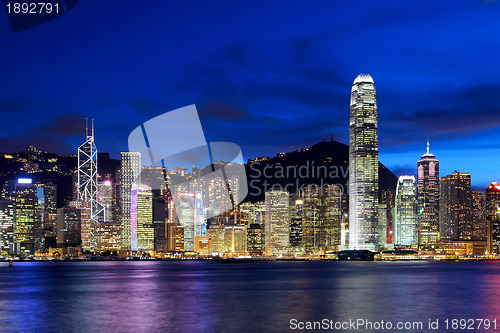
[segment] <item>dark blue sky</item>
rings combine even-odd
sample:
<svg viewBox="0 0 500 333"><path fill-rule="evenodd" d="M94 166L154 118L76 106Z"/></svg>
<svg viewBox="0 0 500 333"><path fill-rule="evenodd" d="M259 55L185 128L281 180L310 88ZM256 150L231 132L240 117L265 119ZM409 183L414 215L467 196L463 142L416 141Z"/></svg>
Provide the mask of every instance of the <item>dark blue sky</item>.
<svg viewBox="0 0 500 333"><path fill-rule="evenodd" d="M164 112L190 104L197 105L208 141L228 141L241 145L245 158L282 152L311 145L332 134L341 142L348 143L349 96L353 79L360 73L371 73L376 85L379 115L380 160L398 175L405 172L414 173L417 161L425 151L426 136L431 138L431 150L441 160L441 176L456 170L472 173L473 185L481 187L500 177L500 2L494 1L209 1L109 1L85 0L60 18L26 31L12 33L5 13L0 13L0 62L2 66L0 81L0 151L23 149L29 143L54 152L73 153L84 138L84 117L95 117L97 149L109 152L115 157L127 148L127 135L141 123Z"/></svg>

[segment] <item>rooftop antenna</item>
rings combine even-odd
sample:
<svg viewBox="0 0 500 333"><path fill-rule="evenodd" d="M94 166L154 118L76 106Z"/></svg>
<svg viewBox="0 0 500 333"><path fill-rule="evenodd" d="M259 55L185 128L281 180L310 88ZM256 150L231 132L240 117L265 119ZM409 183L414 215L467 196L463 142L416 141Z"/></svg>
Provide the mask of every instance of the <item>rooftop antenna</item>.
<svg viewBox="0 0 500 333"><path fill-rule="evenodd" d="M86 137L88 137L88 119L86 116Z"/></svg>
<svg viewBox="0 0 500 333"><path fill-rule="evenodd" d="M94 118L92 118L92 137L94 137Z"/></svg>
<svg viewBox="0 0 500 333"><path fill-rule="evenodd" d="M429 137L427 137L427 154L429 154L429 148L430 144L429 141Z"/></svg>

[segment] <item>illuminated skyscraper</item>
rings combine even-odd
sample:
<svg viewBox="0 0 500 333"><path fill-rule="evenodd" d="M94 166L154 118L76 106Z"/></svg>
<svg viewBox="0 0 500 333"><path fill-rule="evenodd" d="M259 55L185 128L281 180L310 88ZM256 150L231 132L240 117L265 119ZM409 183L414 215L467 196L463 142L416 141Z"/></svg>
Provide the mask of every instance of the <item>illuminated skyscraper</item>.
<svg viewBox="0 0 500 333"><path fill-rule="evenodd" d="M14 202L10 200L0 200L0 252L9 252L10 247L14 240Z"/></svg>
<svg viewBox="0 0 500 333"><path fill-rule="evenodd" d="M450 240L454 241L461 240L472 240L473 229L472 216L472 205L471 182L471 177L469 173L462 173L455 171L450 175L440 178L440 185L439 208L439 222L440 240Z"/></svg>
<svg viewBox="0 0 500 333"><path fill-rule="evenodd" d="M484 241L487 237L486 209L485 192L476 190L472 190L472 207L473 229L473 240L480 240Z"/></svg>
<svg viewBox="0 0 500 333"><path fill-rule="evenodd" d="M86 128L86 141L78 149L78 172L77 187L78 201L82 201L89 202L91 212L89 226L81 224L82 240L82 248L85 250L94 250L97 243L97 229L98 223L102 222L104 214L104 207L98 202L97 197L98 192L97 183L98 170L97 167L97 151L94 140L94 136L93 119L90 134Z"/></svg>
<svg viewBox="0 0 500 333"><path fill-rule="evenodd" d="M121 152L121 159L120 182L120 201L121 221L122 237L121 235L122 251L131 251L131 203L132 185L134 182L139 183L141 180L141 155L137 152Z"/></svg>
<svg viewBox="0 0 500 333"><path fill-rule="evenodd" d="M37 235L41 229L41 220L39 219L38 208L37 186L33 184L31 179L24 178L20 178L16 185L15 208L14 215L15 227L14 231L15 237L16 248L14 252L24 256L34 254Z"/></svg>
<svg viewBox="0 0 500 333"><path fill-rule="evenodd" d="M399 176L396 193L394 214L395 238L395 244L409 246L418 244L418 227L416 211L417 210L416 193L416 185L415 176Z"/></svg>
<svg viewBox="0 0 500 333"><path fill-rule="evenodd" d="M152 203L153 205L152 191L151 187L143 184L132 184L131 213L131 243L132 251L150 251L154 250L154 235L153 212Z"/></svg>
<svg viewBox="0 0 500 333"><path fill-rule="evenodd" d="M487 242L488 252L491 254L500 254L500 185L495 181L486 188L486 218L488 226L487 237Z"/></svg>
<svg viewBox="0 0 500 333"><path fill-rule="evenodd" d="M283 253L287 253L289 250L290 224L289 193L285 191L274 190L265 193L266 212L265 225L265 238L266 254L270 255Z"/></svg>
<svg viewBox="0 0 500 333"><path fill-rule="evenodd" d="M264 244L263 225L256 223L250 223L247 229L247 252L251 255L261 255L264 250Z"/></svg>
<svg viewBox="0 0 500 333"><path fill-rule="evenodd" d="M290 246L293 251L299 252L303 252L303 199L299 199L291 202L290 207L291 216L290 229Z"/></svg>
<svg viewBox="0 0 500 333"><path fill-rule="evenodd" d="M178 217L179 223L184 229L184 251L195 251L195 230L196 218L195 197L195 193L189 192L181 192L178 194L179 198L179 205L174 207Z"/></svg>
<svg viewBox="0 0 500 333"><path fill-rule="evenodd" d="M376 93L372 76L365 74L361 74L356 77L352 86L350 102L349 162L349 248L354 249L375 249L379 243L377 232L378 218L378 134Z"/></svg>
<svg viewBox="0 0 500 333"><path fill-rule="evenodd" d="M417 214L419 226L419 244L431 244L436 243L439 239L439 229L438 225L439 207L439 161L435 156L435 155L429 152L429 141L427 141L427 151L417 163Z"/></svg>

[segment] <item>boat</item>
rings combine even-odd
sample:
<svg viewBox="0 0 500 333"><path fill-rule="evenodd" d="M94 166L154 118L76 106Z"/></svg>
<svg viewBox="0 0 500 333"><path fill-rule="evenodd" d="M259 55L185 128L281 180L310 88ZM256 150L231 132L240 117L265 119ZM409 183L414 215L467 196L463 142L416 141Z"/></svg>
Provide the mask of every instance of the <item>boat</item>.
<svg viewBox="0 0 500 333"><path fill-rule="evenodd" d="M374 259L375 253L371 251L367 250L346 250L338 252L338 260L345 261L374 261Z"/></svg>

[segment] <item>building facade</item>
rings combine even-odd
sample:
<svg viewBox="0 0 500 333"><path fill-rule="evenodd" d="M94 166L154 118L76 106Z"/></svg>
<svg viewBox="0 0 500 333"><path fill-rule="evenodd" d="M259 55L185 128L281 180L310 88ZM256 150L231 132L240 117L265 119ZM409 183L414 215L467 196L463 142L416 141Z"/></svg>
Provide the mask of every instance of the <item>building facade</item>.
<svg viewBox="0 0 500 333"><path fill-rule="evenodd" d="M379 240L377 232L378 222L378 134L376 94L374 82L370 75L361 74L356 77L351 90L350 107L349 148L349 245L350 249L377 249Z"/></svg>
<svg viewBox="0 0 500 333"><path fill-rule="evenodd" d="M394 214L394 222L395 240L394 244L399 245L408 246L417 245L418 243L417 203L416 181L414 176L403 175L399 177L396 192Z"/></svg>
<svg viewBox="0 0 500 333"><path fill-rule="evenodd" d="M429 150L429 140L427 143L427 151L417 163L417 214L419 226L419 244L434 244L438 242L439 238L439 160Z"/></svg>
<svg viewBox="0 0 500 333"><path fill-rule="evenodd" d="M456 171L449 175L440 178L439 215L439 220L440 240L445 241L472 240L473 234L472 205L471 178L470 174Z"/></svg>

